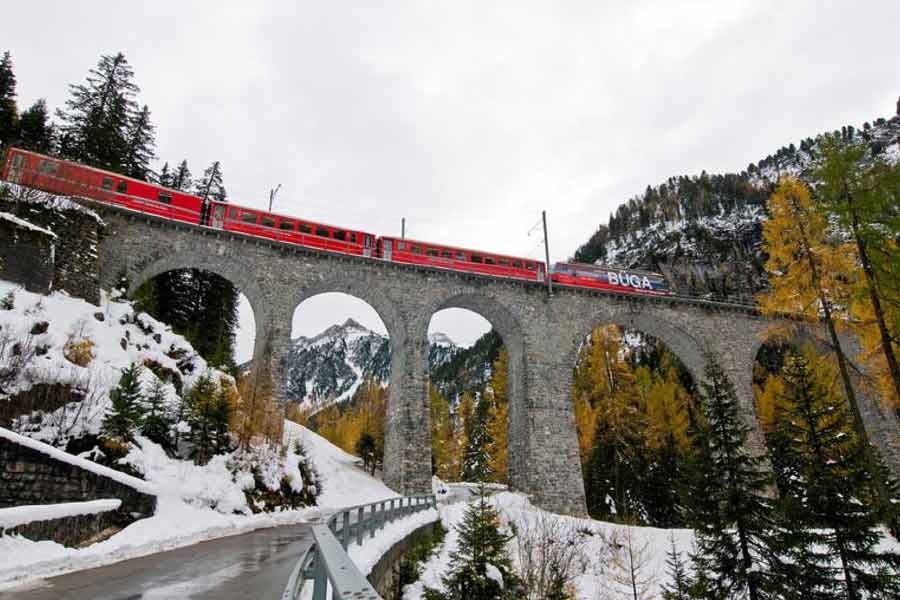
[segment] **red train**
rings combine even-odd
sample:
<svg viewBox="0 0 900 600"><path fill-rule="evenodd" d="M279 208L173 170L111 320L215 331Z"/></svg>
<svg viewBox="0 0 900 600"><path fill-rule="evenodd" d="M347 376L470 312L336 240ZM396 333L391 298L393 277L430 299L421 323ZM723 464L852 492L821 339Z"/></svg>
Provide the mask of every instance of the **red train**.
<svg viewBox="0 0 900 600"><path fill-rule="evenodd" d="M217 201L205 201L199 196L53 157L11 147L7 152L0 179L62 195L81 196L174 220L283 241L304 246L392 261L534 281L544 281L547 276L544 263L530 259L386 236L380 238L369 232L347 229ZM664 278L660 274L631 271L625 272L576 263L557 263L549 275L558 284L645 294L671 294Z"/></svg>

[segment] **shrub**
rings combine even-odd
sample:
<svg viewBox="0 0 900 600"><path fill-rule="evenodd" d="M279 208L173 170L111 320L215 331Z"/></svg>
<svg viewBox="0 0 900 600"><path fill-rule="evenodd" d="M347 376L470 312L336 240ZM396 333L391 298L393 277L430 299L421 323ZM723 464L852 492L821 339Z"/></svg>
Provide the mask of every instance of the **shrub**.
<svg viewBox="0 0 900 600"><path fill-rule="evenodd" d="M4 296L0 300L0 310L13 310L15 302L15 297L14 292L10 291Z"/></svg>

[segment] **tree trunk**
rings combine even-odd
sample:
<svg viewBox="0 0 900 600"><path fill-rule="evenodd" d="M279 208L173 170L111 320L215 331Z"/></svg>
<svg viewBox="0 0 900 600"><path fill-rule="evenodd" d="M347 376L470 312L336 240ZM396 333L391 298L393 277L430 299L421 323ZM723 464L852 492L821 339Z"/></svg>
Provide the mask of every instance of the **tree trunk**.
<svg viewBox="0 0 900 600"><path fill-rule="evenodd" d="M887 326L877 287L876 277L868 253L866 240L861 237L858 216L852 196L848 191L846 195L851 218L851 226L858 250L860 260L866 278L869 295L873 308L881 339L881 346L887 362L889 371L898 400L900 398L900 365L894 352L890 333Z"/></svg>

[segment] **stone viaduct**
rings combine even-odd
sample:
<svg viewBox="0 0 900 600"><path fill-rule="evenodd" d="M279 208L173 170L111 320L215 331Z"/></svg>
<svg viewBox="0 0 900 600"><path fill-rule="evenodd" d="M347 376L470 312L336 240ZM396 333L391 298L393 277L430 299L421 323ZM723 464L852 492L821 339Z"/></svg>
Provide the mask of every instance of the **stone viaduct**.
<svg viewBox="0 0 900 600"><path fill-rule="evenodd" d="M765 448L757 423L751 384L754 361L771 323L750 307L668 297L639 297L562 287L549 297L545 285L337 254L157 218L89 201L107 225L98 249L101 287L110 289L123 274L128 278L131 293L151 278L169 270L198 267L229 279L250 300L256 320L256 361L266 356L276 370L287 352L294 309L307 298L326 292L342 292L363 299L378 312L390 336L392 351L386 441L385 482L401 494L430 490L430 418L427 391L427 331L432 314L449 307L469 309L485 317L500 334L509 353L509 487L531 494L535 503L553 511L578 515L585 514L585 499L577 447L571 392L578 349L596 324L618 324L650 334L665 343L684 363L697 381L701 381L707 351L716 357L737 389L743 416L752 430L750 450L761 454ZM896 473L900 473L900 428L893 412L882 410L873 394L862 393L864 416L870 435Z"/></svg>

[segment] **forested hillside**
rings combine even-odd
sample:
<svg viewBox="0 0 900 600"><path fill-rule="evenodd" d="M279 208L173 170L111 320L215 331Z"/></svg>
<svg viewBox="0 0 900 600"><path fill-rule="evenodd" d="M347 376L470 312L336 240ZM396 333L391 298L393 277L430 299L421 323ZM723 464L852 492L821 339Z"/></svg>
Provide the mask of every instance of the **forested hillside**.
<svg viewBox="0 0 900 600"><path fill-rule="evenodd" d="M791 174L808 182L812 182L812 167L821 155L821 145L826 133L784 147L738 173L688 175L674 176L623 203L574 254L574 260L648 269L664 273L679 294L748 301L768 285L764 264L766 258L762 245L762 223L766 216L765 203L781 176ZM889 119L880 118L859 128L847 126L836 132L844 139L857 140L868 145L874 155L900 156L900 116Z"/></svg>

